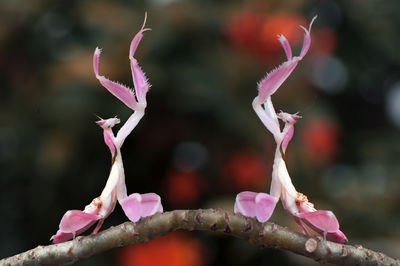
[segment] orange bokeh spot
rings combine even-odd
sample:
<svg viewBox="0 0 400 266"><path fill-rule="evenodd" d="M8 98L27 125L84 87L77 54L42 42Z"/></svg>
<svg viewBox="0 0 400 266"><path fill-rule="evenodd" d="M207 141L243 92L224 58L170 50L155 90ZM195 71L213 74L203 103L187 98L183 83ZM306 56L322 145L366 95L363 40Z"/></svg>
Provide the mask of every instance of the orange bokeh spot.
<svg viewBox="0 0 400 266"><path fill-rule="evenodd" d="M282 47L280 43L277 38L277 35L282 34L286 37L290 43L292 47L302 44L304 33L304 31L298 26L301 25L308 28L308 24L307 20L303 17L297 15L285 14L272 14L267 17L264 22L261 32L262 39L265 44L268 48L270 53L274 54L282 51ZM293 55L297 55L294 51Z"/></svg>
<svg viewBox="0 0 400 266"><path fill-rule="evenodd" d="M265 162L258 156L255 152L247 150L237 151L231 154L228 159L223 169L223 175L225 184L238 189L248 190L254 189L258 189L266 186L267 182L267 171Z"/></svg>
<svg viewBox="0 0 400 266"><path fill-rule="evenodd" d="M277 38L277 34L284 34L291 44L293 46L301 44L304 32L298 25L308 26L308 22L304 17L296 15L282 13L280 14L258 14L245 10L236 13L228 20L226 32L233 44L242 50L250 52L258 56L272 56L279 55L282 50L280 43Z"/></svg>
<svg viewBox="0 0 400 266"><path fill-rule="evenodd" d="M302 140L307 152L315 159L319 161L326 161L332 159L336 152L338 147L339 127L334 121L325 119L315 119L308 123L304 129L302 133Z"/></svg>
<svg viewBox="0 0 400 266"><path fill-rule="evenodd" d="M137 244L124 247L118 254L118 265L123 266L200 266L205 264L204 255L204 249L201 242L187 232L176 231L141 244Z"/></svg>
<svg viewBox="0 0 400 266"><path fill-rule="evenodd" d="M255 51L259 50L259 43L257 31L259 30L262 23L262 21L259 16L257 16L251 12L247 11L242 11L237 13L236 13L229 19L227 27L227 33L232 41L238 48L249 51Z"/></svg>
<svg viewBox="0 0 400 266"><path fill-rule="evenodd" d="M326 27L322 27L324 28L317 28L313 31L312 36L313 48L313 52L327 55L331 55L336 49L338 40L337 39L337 35L334 29Z"/></svg>
<svg viewBox="0 0 400 266"><path fill-rule="evenodd" d="M190 170L186 171L173 169L167 174L166 181L166 188L168 200L169 203L175 206L184 207L190 207L195 204L199 197L201 193L202 188L202 184L200 175L194 170Z"/></svg>

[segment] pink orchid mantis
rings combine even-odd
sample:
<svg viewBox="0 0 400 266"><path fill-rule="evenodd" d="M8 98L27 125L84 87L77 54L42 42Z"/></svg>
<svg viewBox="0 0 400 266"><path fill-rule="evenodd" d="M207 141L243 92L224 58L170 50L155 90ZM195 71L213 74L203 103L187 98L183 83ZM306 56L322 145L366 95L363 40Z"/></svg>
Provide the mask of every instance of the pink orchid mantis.
<svg viewBox="0 0 400 266"><path fill-rule="evenodd" d="M100 75L98 69L99 63L100 49L96 48L93 59L94 70L96 77L103 86L130 108L134 111L134 112L120 129L115 137L112 130L114 125L118 124L121 120L113 118L97 121L97 124L103 129L104 141L110 150L112 158L112 164L110 173L106 184L100 196L94 199L83 211L77 210L70 210L65 213L61 220L57 233L50 238L54 243L58 243L66 241L85 231L97 222L97 225L93 231L93 234L97 233L104 221L114 209L117 201L119 202L128 218L135 223L142 217L150 216L158 212L163 212L160 196L154 193L138 194L137 192L127 196L123 164L120 150L123 143L126 138L132 131L144 115L144 111L146 107L146 95L150 86L144 73L133 56L144 34L142 33L150 29L145 28L146 17L141 29L135 36L132 41L130 47L129 56L134 86L135 90L110 80Z"/></svg>
<svg viewBox="0 0 400 266"><path fill-rule="evenodd" d="M258 85L258 95L254 100L252 104L255 111L264 125L273 135L277 145L276 149L271 182L270 194L246 191L242 192L237 195L234 207L234 211L248 217L256 217L258 221L263 222L267 221L273 212L277 202L281 199L284 207L294 218L297 223L305 234L310 235L303 223L329 240L341 243L348 241L346 237L339 229L339 223L333 212L326 210L316 210L311 202L309 202L306 196L296 191L288 172L283 157L286 151L288 145L294 134L294 125L301 117L296 114L290 114L282 112L277 114L272 104L271 97L288 77L295 68L300 60L305 56L309 49L311 41L310 33L311 27L316 17L314 17L310 24L308 29L301 26L305 33L302 49L299 56L293 56L289 42L283 35L279 35L278 38L286 54L287 61L266 75ZM282 131L278 119L284 121L284 126Z"/></svg>

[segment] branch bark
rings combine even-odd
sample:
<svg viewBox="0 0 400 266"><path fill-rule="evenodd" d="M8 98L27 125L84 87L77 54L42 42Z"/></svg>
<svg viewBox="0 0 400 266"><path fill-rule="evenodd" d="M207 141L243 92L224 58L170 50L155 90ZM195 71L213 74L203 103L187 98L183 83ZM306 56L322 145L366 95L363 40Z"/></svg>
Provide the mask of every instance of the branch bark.
<svg viewBox="0 0 400 266"><path fill-rule="evenodd" d="M190 231L195 230L202 230L213 231L228 234L248 241L252 244L286 250L311 258L321 263L327 262L342 265L400 265L400 261L392 258L382 253L377 252L358 246L344 245L313 237L308 237L272 223L260 223L254 219L247 218L239 214L235 214L229 211L218 209L198 210L176 210L141 219L138 223L127 222L115 227L110 228L94 235L77 237L73 240L55 245L41 246L5 259L0 260L0 265L48 265L71 264L79 260L110 249L131 244L142 243L175 230L182 229Z"/></svg>

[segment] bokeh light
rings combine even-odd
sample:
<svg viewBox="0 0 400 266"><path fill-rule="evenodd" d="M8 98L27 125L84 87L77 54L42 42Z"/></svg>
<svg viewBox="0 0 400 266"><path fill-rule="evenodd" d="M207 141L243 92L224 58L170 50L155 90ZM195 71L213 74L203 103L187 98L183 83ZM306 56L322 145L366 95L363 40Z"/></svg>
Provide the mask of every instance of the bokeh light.
<svg viewBox="0 0 400 266"><path fill-rule="evenodd" d="M314 59L315 60L312 67L312 80L316 87L329 94L337 94L343 91L347 85L348 79L348 75L347 70L345 66L341 60L337 58L329 56L325 56L321 55Z"/></svg>
<svg viewBox="0 0 400 266"><path fill-rule="evenodd" d="M222 167L223 183L227 188L233 188L238 191L245 190L259 190L265 188L269 184L268 180L270 180L270 173L267 172L267 168L266 163L262 159L256 152L249 150L237 150L230 154L223 168Z"/></svg>
<svg viewBox="0 0 400 266"><path fill-rule="evenodd" d="M204 256L205 249L200 241L188 233L177 231L164 236L159 237L150 242L134 245L124 247L118 254L118 266L156 266L160 265L171 266L198 266L207 265Z"/></svg>
<svg viewBox="0 0 400 266"><path fill-rule="evenodd" d="M392 85L389 90L386 96L386 108L387 114L389 118L396 127L400 128L400 103L399 105L400 99L400 81Z"/></svg>

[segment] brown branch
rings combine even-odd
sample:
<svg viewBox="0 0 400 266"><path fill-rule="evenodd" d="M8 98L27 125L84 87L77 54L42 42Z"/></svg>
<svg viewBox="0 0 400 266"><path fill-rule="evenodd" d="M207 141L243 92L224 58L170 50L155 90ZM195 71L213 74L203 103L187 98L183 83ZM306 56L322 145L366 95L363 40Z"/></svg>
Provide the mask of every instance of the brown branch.
<svg viewBox="0 0 400 266"><path fill-rule="evenodd" d="M311 258L322 263L326 262L344 265L400 265L400 261L381 253L357 246L343 245L320 239L306 236L292 231L272 223L261 224L255 220L222 209L209 209L205 210L177 210L156 215L142 219L138 223L127 222L115 227L110 228L94 235L78 237L74 240L54 245L44 246L39 246L33 249L2 260L0 261L0 265L40 265L71 264L82 258L86 258L93 255L117 247L144 242L178 229L191 230L204 230L220 232L247 240L253 244L291 251Z"/></svg>

